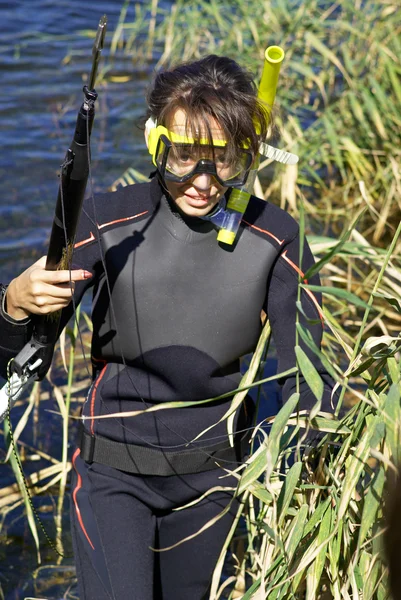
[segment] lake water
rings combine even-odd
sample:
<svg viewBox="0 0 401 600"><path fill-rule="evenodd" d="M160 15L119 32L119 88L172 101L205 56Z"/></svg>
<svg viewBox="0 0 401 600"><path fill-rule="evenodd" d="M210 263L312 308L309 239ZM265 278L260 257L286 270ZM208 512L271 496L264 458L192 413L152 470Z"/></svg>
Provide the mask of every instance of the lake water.
<svg viewBox="0 0 401 600"><path fill-rule="evenodd" d="M0 0L1 31L0 36L0 75L1 79L0 110L0 175L1 187L0 210L0 282L6 282L44 252L51 224L58 187L58 171L72 137L77 113L83 98L82 89L90 71L93 40L79 32L83 30L96 31L100 17L106 12L109 19L104 53L111 76L131 75L132 79L126 83L111 83L96 88L99 94L92 138L93 180L95 190L104 190L131 165L147 174L150 166L141 131L135 128L134 121L144 112L144 95L149 75L153 67L152 62L138 70L126 56L117 56L112 63L108 60L108 49L123 4L121 0L99 0L88 2L73 0L55 2L48 0Z"/></svg>

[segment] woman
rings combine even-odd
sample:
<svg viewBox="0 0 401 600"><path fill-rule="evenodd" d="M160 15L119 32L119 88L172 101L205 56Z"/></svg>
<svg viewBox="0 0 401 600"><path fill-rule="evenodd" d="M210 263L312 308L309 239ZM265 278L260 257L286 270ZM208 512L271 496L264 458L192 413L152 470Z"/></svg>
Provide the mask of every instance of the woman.
<svg viewBox="0 0 401 600"><path fill-rule="evenodd" d="M91 285L93 289L92 386L82 411L86 418L81 443L73 457L72 529L81 599L189 600L206 598L214 566L235 514L232 493L236 481L233 476L222 478L227 469L236 467L248 448L243 434L252 422L249 401L236 417L236 448L229 448L226 423L218 421L227 411L239 379L239 357L254 350L261 330L261 310L269 316L277 352L279 373L295 367L296 318L306 327L319 347L323 330L319 318L319 298L301 291L302 312L297 315L298 279L314 262L306 241L299 261L299 227L286 212L252 196L234 246L217 243L212 214L224 205L232 187L245 182L261 142L266 139L268 110L258 101L253 78L236 63L225 57L212 56L158 74L149 95L145 139L157 170L152 180L99 196L83 208L73 261L79 268L69 271L48 272L42 258L9 284L1 303L1 326L7 341L2 353L4 374L7 360L21 348L30 336L30 316L63 309L62 326L71 316L72 285L76 304ZM194 405L115 418L98 418L117 413L145 410L170 401L189 401ZM197 531L226 508L225 515L199 535L167 551L154 552L174 545ZM316 401L302 377L300 409L310 409ZM282 378L283 402L297 389L295 375ZM303 348L324 378L324 370L314 355ZM229 488L200 497L214 486ZM331 389L327 380L324 403L328 402ZM226 394L223 398L207 403L195 403ZM202 435L203 431L217 422L216 426Z"/></svg>

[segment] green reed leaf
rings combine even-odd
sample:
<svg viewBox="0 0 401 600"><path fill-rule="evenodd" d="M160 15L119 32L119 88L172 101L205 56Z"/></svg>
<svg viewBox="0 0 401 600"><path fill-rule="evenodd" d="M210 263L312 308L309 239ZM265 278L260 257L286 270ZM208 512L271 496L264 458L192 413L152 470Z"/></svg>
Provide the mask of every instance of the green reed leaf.
<svg viewBox="0 0 401 600"><path fill-rule="evenodd" d="M320 286L305 284L298 284L303 288L308 289L311 291L320 292L324 294L345 300L349 304L364 308L366 308L370 305L351 292L342 288L329 287L325 286Z"/></svg>
<svg viewBox="0 0 401 600"><path fill-rule="evenodd" d="M321 399L322 401L324 387L323 382L318 372L309 358L300 346L295 346L295 352L300 370L306 381L309 387L315 396L318 402L311 411L310 418L313 418L320 409Z"/></svg>
<svg viewBox="0 0 401 600"><path fill-rule="evenodd" d="M281 436L285 428L292 413L294 413L299 403L299 393L293 393L278 413L274 419L272 427L270 432L267 451L267 460L270 467L273 468L277 461L279 453Z"/></svg>
<svg viewBox="0 0 401 600"><path fill-rule="evenodd" d="M401 94L400 73L400 69L395 67L392 61L386 60L386 65L391 83L394 93L398 100L398 102L401 106Z"/></svg>
<svg viewBox="0 0 401 600"><path fill-rule="evenodd" d="M306 524L304 531L305 536L312 532L322 519L328 507L331 502L331 498L327 498L318 504L315 510L313 510L311 517Z"/></svg>
<svg viewBox="0 0 401 600"><path fill-rule="evenodd" d="M16 482L17 481L21 496L22 497L30 530L35 543L38 564L40 564L41 560L40 553L40 547L38 531L36 521L32 507L30 497L26 488L23 472L21 472L22 468L21 458L16 443L9 455L9 462L13 471ZM7 444L12 444L8 417L6 417L4 421L4 435Z"/></svg>
<svg viewBox="0 0 401 600"><path fill-rule="evenodd" d="M377 472L373 480L370 484L366 495L364 499L360 530L359 529L358 544L358 548L360 548L364 542L369 531L372 526L377 520L377 513L383 501L383 491L385 480L385 470L383 464Z"/></svg>
<svg viewBox="0 0 401 600"><path fill-rule="evenodd" d="M271 494L262 483L258 481L254 481L249 488L250 493L256 497L264 503L264 504L269 505L273 502L273 498Z"/></svg>
<svg viewBox="0 0 401 600"><path fill-rule="evenodd" d="M351 88L353 88L353 81L349 77L343 66L335 53L326 45L322 41L318 39L316 35L310 31L306 31L305 38L322 56L326 58L336 66L341 72Z"/></svg>
<svg viewBox="0 0 401 600"><path fill-rule="evenodd" d="M302 340L309 349L318 357L329 374L332 376L333 380L337 380L337 374L335 370L327 358L316 344L309 329L303 326L300 322L296 323L296 328Z"/></svg>
<svg viewBox="0 0 401 600"><path fill-rule="evenodd" d="M386 363L391 379L391 380L394 384L398 384L400 381L400 368L401 366L398 360L393 356L387 358Z"/></svg>
<svg viewBox="0 0 401 600"><path fill-rule="evenodd" d="M238 486L238 494L240 494L259 478L264 471L268 477L277 461L280 449L280 444L281 436L289 418L294 411L299 401L299 394L294 393L284 405L274 419L273 424L268 439L263 441L261 445L248 461L247 466L243 473Z"/></svg>
<svg viewBox="0 0 401 600"><path fill-rule="evenodd" d="M337 520L338 526L338 530L335 536L329 541L328 548L328 553L330 566L331 576L334 581L338 575L340 562L340 558L342 546L343 531L344 525L344 520ZM336 598L338 598L338 591L336 593ZM338 589L337 586L333 588L338 590Z"/></svg>
<svg viewBox="0 0 401 600"><path fill-rule="evenodd" d="M299 481L302 469L302 462L296 462L290 469L286 475L277 501L277 507L278 523L279 527L281 527L286 516L286 512L288 508L293 497L294 491Z"/></svg>
<svg viewBox="0 0 401 600"><path fill-rule="evenodd" d="M248 463L243 473L238 486L238 496L252 485L262 474L266 470L267 464L267 446L268 442L264 441L263 443L251 457L248 461Z"/></svg>
<svg viewBox="0 0 401 600"><path fill-rule="evenodd" d="M383 437L384 433L379 416L368 415L366 419L366 428L354 454L350 456L346 467L346 471L340 503L338 511L338 521L343 518L347 510L351 498L355 492L356 487L359 481L370 453L370 448L376 447L379 442Z"/></svg>
<svg viewBox="0 0 401 600"><path fill-rule="evenodd" d="M400 315L401 313L401 304L400 299L393 296L389 294L381 293L377 292L373 294L374 297L379 298L385 299L391 307L395 309Z"/></svg>
<svg viewBox="0 0 401 600"><path fill-rule="evenodd" d="M328 540L331 529L332 517L331 509L327 508L320 524L317 540L318 545L323 545L320 550L314 561L308 569L306 579L306 596L305 600L314 600L317 596L320 581L325 564ZM327 540L326 546L322 543Z"/></svg>
<svg viewBox="0 0 401 600"><path fill-rule="evenodd" d="M400 385L393 383L390 388L387 394L383 409L385 419L386 441L390 451L390 458L397 464L399 464L401 458L400 439L401 428L400 401Z"/></svg>
<svg viewBox="0 0 401 600"><path fill-rule="evenodd" d="M319 272L325 264L329 263L332 259L335 256L344 248L351 235L351 234L356 227L358 223L366 212L368 207L365 207L361 210L360 210L351 222L349 226L341 236L338 242L327 253L324 257L317 261L306 271L305 275L305 279L309 280L314 274Z"/></svg>
<svg viewBox="0 0 401 600"><path fill-rule="evenodd" d="M367 113L371 121L375 127L377 132L381 138L387 140L388 136L387 132L382 120L379 108L374 98L371 93L368 89L364 88L361 91L363 102Z"/></svg>
<svg viewBox="0 0 401 600"><path fill-rule="evenodd" d="M260 368L266 345L270 337L271 332L271 328L269 320L267 320L263 328L256 348L254 352L248 369L242 378L240 383L239 388L245 388L253 383ZM242 404L249 390L245 389L244 390L235 394L229 409L222 419L227 418L227 430L231 445L234 446L234 423L237 410Z"/></svg>
<svg viewBox="0 0 401 600"><path fill-rule="evenodd" d="M288 562L291 562L296 551L304 535L305 522L308 512L309 508L307 504L302 504L298 512L291 525L291 528L285 542L285 548Z"/></svg>
<svg viewBox="0 0 401 600"><path fill-rule="evenodd" d="M264 579L268 578L280 565L284 563L285 559L285 556L283 552L280 552L279 556L272 562L264 572ZM253 594L259 589L261 583L261 579L259 576L254 583L247 591L242 597L241 600L250 600L253 598Z"/></svg>

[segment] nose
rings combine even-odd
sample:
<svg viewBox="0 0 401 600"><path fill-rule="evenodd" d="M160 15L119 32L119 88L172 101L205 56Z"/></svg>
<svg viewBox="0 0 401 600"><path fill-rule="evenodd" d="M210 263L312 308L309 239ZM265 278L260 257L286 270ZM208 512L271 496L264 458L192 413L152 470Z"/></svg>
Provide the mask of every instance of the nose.
<svg viewBox="0 0 401 600"><path fill-rule="evenodd" d="M212 174L208 173L200 173L195 175L192 181L193 186L200 190L201 191L205 191L210 189L214 182L215 183L216 183Z"/></svg>

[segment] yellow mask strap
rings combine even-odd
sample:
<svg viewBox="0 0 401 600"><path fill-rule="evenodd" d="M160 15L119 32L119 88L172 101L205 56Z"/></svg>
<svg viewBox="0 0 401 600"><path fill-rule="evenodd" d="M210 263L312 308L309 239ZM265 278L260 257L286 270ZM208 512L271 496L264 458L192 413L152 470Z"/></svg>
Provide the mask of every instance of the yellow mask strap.
<svg viewBox="0 0 401 600"><path fill-rule="evenodd" d="M147 141L149 153L153 158L154 163L156 158L155 156L159 139L161 135L165 135L172 143L192 144L199 143L202 145L210 145L210 140L203 138L196 140L193 138L178 134L169 130L163 126L157 124L151 118L146 122L145 126L148 136ZM227 145L226 140L219 140L213 139L213 146L219 147L223 147Z"/></svg>

